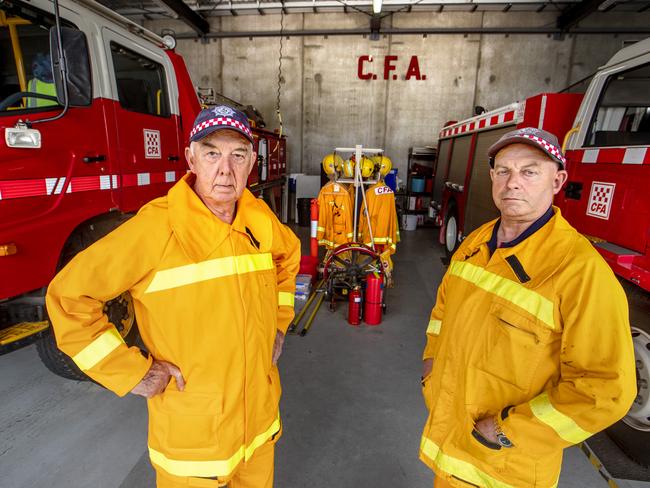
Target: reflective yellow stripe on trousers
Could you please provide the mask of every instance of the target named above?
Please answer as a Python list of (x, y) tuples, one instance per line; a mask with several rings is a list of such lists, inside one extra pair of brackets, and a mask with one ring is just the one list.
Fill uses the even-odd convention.
[(73, 360), (81, 370), (89, 370), (107, 356), (115, 349), (122, 344), (126, 344), (118, 332), (113, 326), (99, 336), (82, 350), (72, 357)]
[(558, 410), (553, 406), (547, 393), (543, 393), (529, 401), (529, 405), (533, 413), (537, 419), (552, 428), (557, 434), (562, 439), (573, 444), (579, 443), (594, 434), (584, 430), (571, 418)]
[(149, 452), (151, 461), (172, 475), (184, 477), (224, 477), (230, 475), (237, 466), (239, 462), (243, 460), (248, 461), (253, 455), (255, 450), (268, 441), (271, 436), (280, 430), (280, 419), (279, 416), (266, 431), (256, 437), (248, 447), (241, 446), (229, 459), (223, 460), (199, 461), (191, 461), (170, 459), (162, 453), (150, 447)]
[(554, 330), (553, 302), (538, 293), (528, 289), (524, 286), (511, 280), (467, 262), (453, 261), (449, 268), (449, 273), (467, 281), (484, 290), (506, 300), (523, 309), (535, 316), (548, 327)]
[(175, 288), (213, 279), (259, 271), (274, 269), (274, 264), (270, 253), (261, 253), (224, 257), (164, 270), (158, 271), (144, 293), (150, 293), (168, 289)]

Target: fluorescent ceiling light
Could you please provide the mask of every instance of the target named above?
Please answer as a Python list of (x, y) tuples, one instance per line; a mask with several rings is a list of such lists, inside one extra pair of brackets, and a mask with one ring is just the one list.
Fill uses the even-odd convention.
[(382, 2), (382, 0), (372, 0), (373, 8), (373, 13), (378, 14), (381, 12)]

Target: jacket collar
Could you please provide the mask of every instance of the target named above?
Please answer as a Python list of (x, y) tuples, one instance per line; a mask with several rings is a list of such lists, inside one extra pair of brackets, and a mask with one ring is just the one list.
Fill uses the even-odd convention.
[[(246, 188), (237, 203), (237, 213), (232, 225), (223, 222), (211, 212), (194, 191), (192, 187), (195, 176), (189, 172), (168, 191), (169, 218), (172, 231), (187, 256), (194, 262), (199, 262), (208, 258), (225, 240), (230, 234), (234, 230), (250, 236), (251, 232), (259, 245), (259, 249), (269, 249), (271, 245), (271, 221), (264, 213), (254, 196)], [(245, 232), (248, 226), (250, 233)]]
[[(571, 251), (575, 245), (579, 234), (562, 216), (559, 208), (553, 206), (554, 216), (536, 232), (513, 247), (497, 249), (493, 255), (496, 259), (500, 258), (508, 262), (509, 267), (513, 267), (508, 258), (514, 255), (530, 279), (525, 285), (529, 287), (535, 287), (543, 282), (556, 272), (556, 270), (565, 264)], [(497, 219), (481, 227), (466, 247), (461, 259), (465, 260), (477, 253), (483, 245), (487, 248), (485, 255), (489, 256), (487, 246)], [(518, 272), (513, 269), (513, 278), (520, 281), (517, 276)]]

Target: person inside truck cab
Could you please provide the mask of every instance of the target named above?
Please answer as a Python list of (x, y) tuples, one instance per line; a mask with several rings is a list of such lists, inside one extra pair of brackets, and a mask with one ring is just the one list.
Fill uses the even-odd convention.
[[(274, 470), (274, 448), (282, 429), (279, 408), (281, 389), (277, 365), (287, 329), (294, 315), (293, 301), (300, 258), (300, 242), (293, 232), (281, 223), (269, 207), (246, 188), (247, 179), (256, 159), (248, 117), (238, 110), (223, 105), (202, 110), (195, 121), (185, 154), (191, 170), (169, 190), (168, 194), (145, 205), (137, 215), (75, 257), (52, 281), (47, 292), (47, 307), (59, 347), (94, 380), (121, 396), (131, 393), (147, 397), (149, 413), (149, 453), (159, 488), (188, 487), (272, 488)], [(128, 290), (133, 298), (138, 327), (148, 354), (146, 358), (137, 347), (129, 348), (104, 312), (104, 302)]]
[(426, 333), (427, 342), (423, 357), (423, 394), (429, 414), (420, 444), (420, 458), (435, 474), (434, 486), (519, 487), (557, 487), (564, 448), (579, 443), (625, 416), (636, 395), (635, 363), (625, 293), (609, 266), (586, 238), (578, 233), (551, 203), (567, 179), (566, 160), (554, 134), (535, 128), (522, 128), (505, 134), (488, 149), (493, 199), (501, 217), (485, 224), (467, 236), (455, 253), (441, 283)]
[[(28, 83), (27, 91), (41, 94), (53, 97), (56, 97), (56, 90), (53, 75), (50, 55), (40, 52), (34, 56), (31, 64), (32, 70), (32, 77)], [(27, 97), (27, 108), (36, 108), (57, 105), (56, 101), (38, 97)]]

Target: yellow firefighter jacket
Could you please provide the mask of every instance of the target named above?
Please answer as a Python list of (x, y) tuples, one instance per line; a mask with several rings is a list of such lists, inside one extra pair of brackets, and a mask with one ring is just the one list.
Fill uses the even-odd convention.
[(368, 221), (365, 210), (361, 216), (359, 224), (360, 228), (360, 241), (371, 247), (373, 240), (376, 245), (382, 245), (389, 249), (391, 254), (396, 253), (396, 245), (399, 241), (400, 237), (396, 211), (394, 193), (390, 187), (380, 181), (366, 190), (367, 213), (369, 214), (372, 231), (372, 240), (368, 227)]
[(319, 214), (317, 232), (317, 237), (319, 245), (324, 246), (329, 250), (338, 246), (352, 241), (353, 235), (353, 214), (352, 199), (348, 191), (345, 186), (335, 182), (330, 182), (321, 188), (318, 198)]
[[(568, 224), (555, 207), (555, 215), (541, 228), (514, 247), (498, 249), (490, 256), (487, 246), (495, 221), (486, 224), (468, 236), (454, 255), (440, 286), (427, 331), (427, 343), (423, 358), (434, 358), (433, 371), (423, 382), (423, 394), (430, 413), (421, 439), (420, 459), (454, 486), (507, 487), (554, 487), (559, 479), (563, 448), (580, 442), (618, 420), (626, 413), (636, 395), (634, 358), (630, 332), (626, 297), (612, 271), (587, 240)], [(494, 450), (484, 446), (471, 435), (474, 422), (484, 416), (499, 415), (507, 406), (514, 406), (500, 425), (515, 447)]]
[[(168, 191), (168, 195), (146, 204), (137, 215), (74, 258), (53, 280), (48, 290), (47, 306), (59, 347), (90, 377), (121, 396), (129, 392), (147, 372), (153, 358), (168, 361), (179, 367), (187, 384), (181, 393), (173, 380), (164, 392), (149, 399), (149, 453), (153, 465), (173, 475), (196, 477), (228, 477), (241, 462), (250, 458), (258, 447), (281, 434), (278, 407), (281, 391), (277, 367), (272, 366), (272, 350), (277, 330), (285, 331), (293, 316), (294, 281), (299, 267), (299, 242), (295, 235), (278, 221), (269, 208), (246, 189), (238, 202), (236, 216), (231, 226), (221, 221), (210, 212), (190, 187), (194, 175), (188, 174)], [(103, 303), (127, 290), (132, 294), (140, 334), (150, 354), (148, 359), (135, 347), (128, 348), (102, 311)]]

